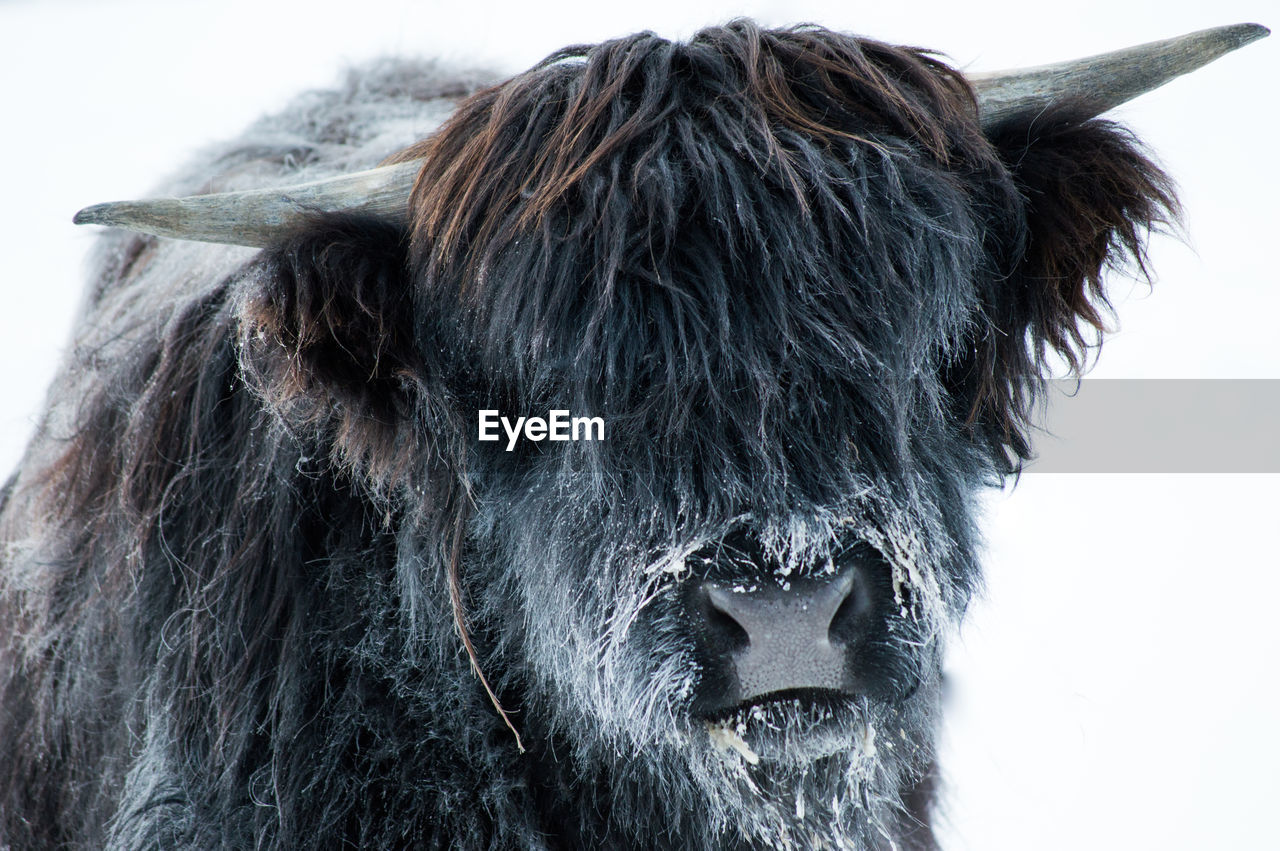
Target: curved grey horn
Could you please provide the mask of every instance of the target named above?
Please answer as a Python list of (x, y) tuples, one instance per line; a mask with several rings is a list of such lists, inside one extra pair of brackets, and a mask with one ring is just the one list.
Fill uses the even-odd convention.
[(1244, 23), (1203, 30), (1175, 38), (1141, 45), (1077, 60), (1023, 69), (967, 75), (977, 94), (981, 124), (987, 131), (1012, 119), (1035, 114), (1056, 103), (1076, 100), (1098, 115), (1269, 34), (1269, 29), (1258, 24)]
[(175, 198), (165, 198), (97, 204), (78, 211), (74, 223), (112, 226), (143, 233), (188, 240), (261, 247), (286, 234), (295, 222), (306, 215), (327, 212), (361, 213), (397, 222), (407, 222), (410, 195), (421, 163), (411, 161), (312, 182), (274, 188)]

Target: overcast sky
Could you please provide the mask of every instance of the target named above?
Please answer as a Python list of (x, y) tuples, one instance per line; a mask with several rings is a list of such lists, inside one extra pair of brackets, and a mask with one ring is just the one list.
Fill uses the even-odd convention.
[[(976, 605), (949, 661), (954, 688), (943, 771), (951, 787), (945, 816), (948, 849), (1244, 849), (1274, 847), (1280, 737), (1275, 680), (1280, 642), (1274, 619), (1280, 587), (1276, 532), (1280, 476), (1032, 475), (990, 501), (988, 598)], [(987, 70), (1067, 59), (1230, 22), (1280, 23), (1275, 0), (1031, 3), (744, 2), (651, 0), (601, 12), (596, 3), (321, 2), (46, 2), (0, 2), (0, 57), (3, 268), (0, 337), (0, 469), (15, 464), (67, 338), (93, 233), (70, 225), (71, 213), (92, 202), (138, 197), (210, 141), (226, 137), (302, 88), (326, 85), (350, 64), (383, 53), (429, 55), (516, 72), (560, 46), (648, 29), (676, 37), (744, 13), (770, 25), (809, 21), (890, 41), (937, 48), (962, 67)], [(1153, 240), (1154, 290), (1116, 278), (1120, 332), (1103, 351), (1095, 376), (1138, 378), (1280, 378), (1280, 290), (1274, 265), (1280, 185), (1275, 168), (1280, 36), (1253, 45), (1118, 111), (1178, 180), (1188, 212), (1188, 241)]]

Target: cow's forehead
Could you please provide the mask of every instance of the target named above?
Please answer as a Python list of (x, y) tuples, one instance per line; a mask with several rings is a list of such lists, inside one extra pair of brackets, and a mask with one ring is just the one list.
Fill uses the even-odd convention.
[[(798, 75), (762, 80), (751, 51), (715, 39), (677, 45), (637, 36), (539, 68), (467, 103), (441, 132), (415, 152), (425, 156), (413, 217), (415, 257), (431, 305), (458, 306), (462, 357), (533, 408), (545, 400), (611, 407), (617, 415), (642, 415), (679, 395), (709, 407), (806, 406), (806, 399), (845, 392), (826, 375), (893, 383), (929, 370), (938, 352), (961, 334), (976, 308), (974, 277), (985, 273), (985, 240), (1018, 211), (1017, 194), (975, 122), (967, 89), (953, 72), (912, 51), (867, 44), (844, 87), (810, 91)], [(821, 63), (821, 51), (788, 52), (787, 39), (806, 45), (809, 36), (797, 32), (773, 46), (799, 64)], [(450, 156), (463, 154), (472, 168), (452, 168)], [(676, 426), (657, 415), (653, 433)], [(708, 63), (717, 73), (687, 73)]]
[[(713, 226), (705, 210), (695, 212), (662, 256), (637, 250), (612, 267), (600, 262), (602, 234), (565, 242), (534, 243), (498, 257), (449, 330), (460, 343), (449, 351), (475, 380), (473, 404), (515, 417), (546, 416), (552, 409), (604, 420), (605, 441), (537, 449), (571, 457), (556, 469), (598, 489), (619, 482), (641, 494), (653, 487), (721, 504), (713, 514), (770, 513), (797, 500), (832, 506), (864, 480), (890, 480), (903, 476), (916, 456), (952, 450), (959, 441), (948, 418), (940, 373), (944, 360), (970, 327), (977, 307), (977, 278), (986, 273), (978, 220), (955, 187), (887, 160), (873, 168), (833, 215), (841, 224), (832, 234), (795, 212), (745, 208), (741, 215), (759, 215), (761, 232), (750, 236)], [(612, 224), (624, 240), (648, 238), (651, 223), (634, 216)], [(503, 452), (494, 452), (498, 468), (511, 464)]]

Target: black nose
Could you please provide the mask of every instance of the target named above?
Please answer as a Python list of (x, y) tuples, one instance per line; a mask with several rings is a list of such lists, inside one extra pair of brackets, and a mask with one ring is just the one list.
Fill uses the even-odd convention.
[(835, 625), (853, 616), (855, 577), (851, 569), (829, 578), (792, 580), (787, 587), (770, 584), (753, 589), (728, 583), (706, 582), (699, 587), (700, 615), (705, 620), (704, 643), (707, 673), (714, 686), (705, 697), (720, 707), (735, 705), (774, 693), (808, 689), (848, 691), (849, 648)]

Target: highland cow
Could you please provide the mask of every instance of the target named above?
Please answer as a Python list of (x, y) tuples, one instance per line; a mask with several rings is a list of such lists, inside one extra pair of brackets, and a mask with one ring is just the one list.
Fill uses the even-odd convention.
[[(100, 205), (79, 220), (109, 225), (72, 351), (21, 468), (0, 493), (0, 848), (930, 848), (942, 643), (978, 585), (974, 496), (1028, 458), (1028, 418), (1049, 356), (1077, 365), (1105, 323), (1104, 270), (1143, 259), (1144, 234), (1177, 214), (1170, 182), (1127, 132), (1099, 113), (1266, 33), (1246, 24), (1044, 69), (968, 78), (927, 53), (809, 27), (767, 31), (741, 20), (677, 44), (647, 33), (561, 52), (500, 84), (426, 63), (378, 63), (256, 125), (163, 191), (190, 198)], [(592, 440), (546, 436), (581, 419)], [(484, 440), (499, 412), (525, 424)]]

